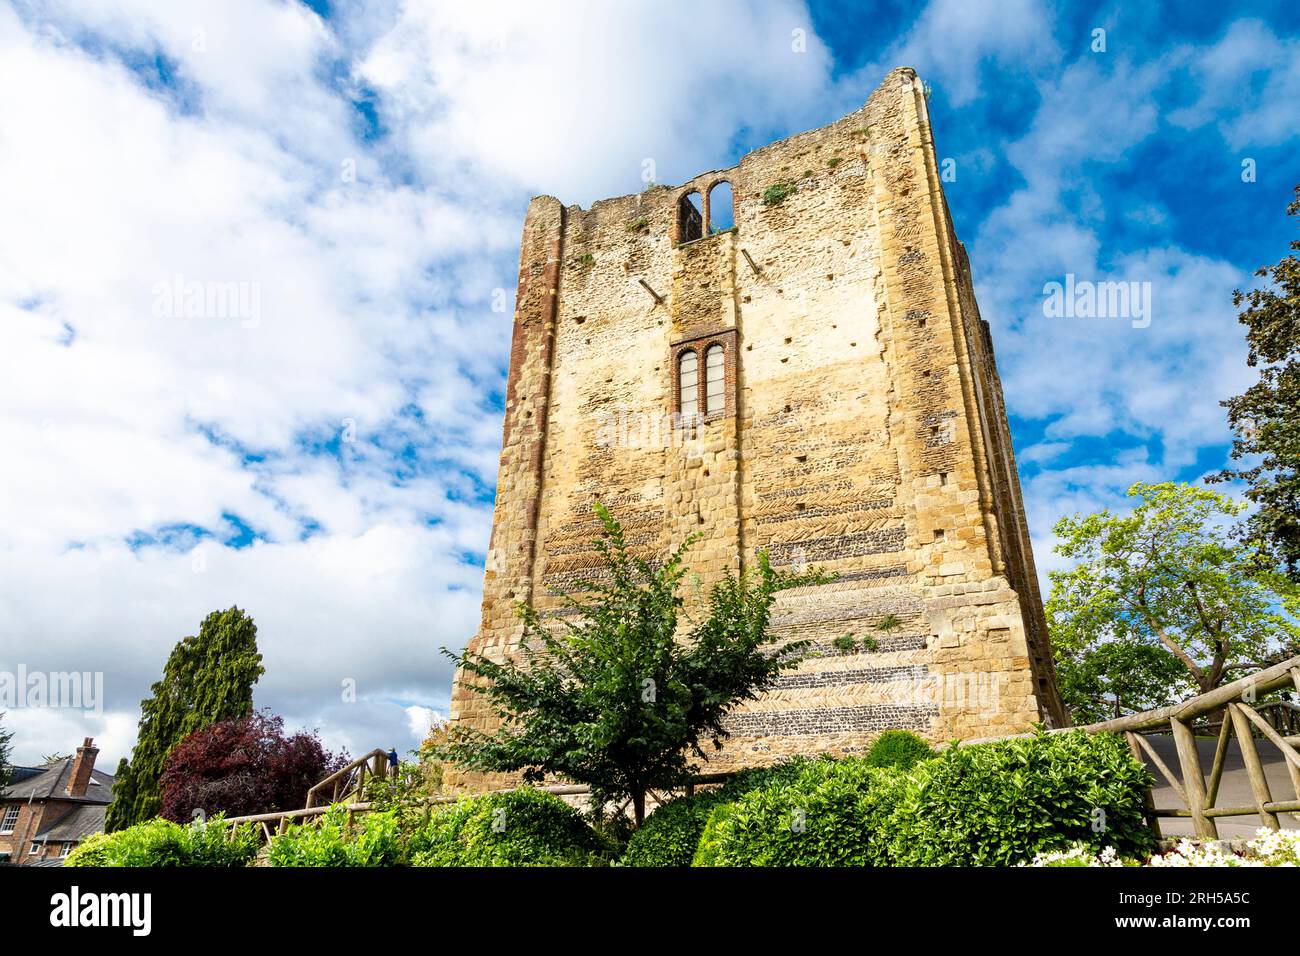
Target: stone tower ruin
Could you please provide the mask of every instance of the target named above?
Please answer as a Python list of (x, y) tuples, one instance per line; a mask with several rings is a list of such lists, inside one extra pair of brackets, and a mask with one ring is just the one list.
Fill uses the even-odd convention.
[[(513, 653), (522, 637), (515, 601), (556, 608), (548, 589), (569, 585), (597, 569), (595, 500), (611, 508), (638, 553), (661, 556), (694, 531), (704, 534), (687, 559), (704, 588), (766, 548), (775, 566), (816, 566), (839, 574), (830, 584), (781, 592), (771, 620), (777, 635), (813, 641), (812, 655), (764, 696), (729, 717), (730, 740), (709, 769), (766, 763), (788, 753), (853, 753), (886, 728), (907, 728), (935, 741), (1022, 732), (1035, 722), (1064, 725), (989, 326), (978, 314), (966, 252), (957, 240), (941, 186), (924, 91), (912, 69), (893, 70), (862, 108), (830, 125), (751, 151), (734, 167), (581, 208), (545, 196), (532, 199), (524, 226), (494, 523), (485, 579), (481, 626), (470, 647), (491, 657)], [(450, 717), (488, 730), (494, 720), (482, 697), (456, 684)], [(726, 211), (712, 209), (723, 181), (734, 194), (734, 228), (718, 231)]]

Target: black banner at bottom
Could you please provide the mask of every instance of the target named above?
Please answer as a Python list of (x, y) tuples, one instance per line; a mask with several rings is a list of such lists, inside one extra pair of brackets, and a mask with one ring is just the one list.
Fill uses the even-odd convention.
[(873, 926), (892, 935), (903, 930), (927, 941), (968, 939), (988, 932), (1050, 932), (1044, 939), (1080, 941), (1140, 936), (1147, 945), (1164, 934), (1197, 933), (1218, 945), (1238, 937), (1296, 942), (1296, 908), (1300, 901), (1300, 882), (1294, 868), (1152, 869), (641, 870), (633, 869), (336, 869), (134, 870), (0, 867), (0, 894), (10, 939), (36, 935), (98, 937), (131, 944), (151, 940), (208, 945), (265, 939), (267, 933), (286, 933), (301, 943), (353, 940), (395, 945), (410, 932), (434, 945), (439, 931), (500, 941), (603, 941), (622, 946), (638, 937), (653, 946), (656, 933), (681, 941), (683, 932), (700, 932), (700, 940), (770, 939), (775, 932), (819, 935), (822, 926), (838, 935), (846, 920), (868, 933)]

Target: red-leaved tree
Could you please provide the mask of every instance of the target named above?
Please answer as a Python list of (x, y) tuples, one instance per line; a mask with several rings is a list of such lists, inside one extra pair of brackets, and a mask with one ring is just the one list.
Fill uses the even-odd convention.
[(325, 750), (315, 733), (300, 732), (286, 738), (282, 718), (264, 710), (241, 718), (212, 724), (185, 737), (168, 755), (160, 782), (160, 816), (178, 822), (189, 822), (198, 808), (207, 816), (220, 812), (233, 816), (302, 808), (309, 788), (348, 762), (347, 753), (333, 754)]

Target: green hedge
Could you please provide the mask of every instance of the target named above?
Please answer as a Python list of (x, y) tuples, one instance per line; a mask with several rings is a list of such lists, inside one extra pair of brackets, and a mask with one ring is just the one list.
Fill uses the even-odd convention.
[(799, 757), (768, 767), (744, 769), (731, 777), (722, 787), (674, 799), (656, 808), (630, 837), (621, 861), (627, 867), (685, 867), (691, 865), (704, 828), (712, 812), (719, 804), (731, 802), (756, 789), (795, 779), (808, 765), (825, 762), (821, 759)]
[(283, 833), (272, 838), (268, 852), (268, 862), (275, 867), (388, 867), (405, 863), (404, 843), (396, 810), (379, 811), (356, 815), (350, 828), (347, 824), (347, 811), (343, 805), (333, 805), (317, 822), (291, 826)]
[(674, 799), (656, 808), (630, 837), (622, 859), (623, 865), (634, 867), (682, 867), (691, 865), (703, 830), (714, 808), (726, 800), (720, 790), (712, 790)]
[(918, 765), (907, 778), (891, 823), (894, 834), (893, 855), (896, 865), (915, 866), (955, 865), (1002, 866), (1031, 861), (1037, 853), (1057, 850), (1079, 843), (1098, 849), (1111, 845), (1123, 856), (1143, 856), (1153, 851), (1157, 842), (1143, 817), (1144, 793), (1153, 779), (1119, 736), (1108, 734), (1090, 735), (1076, 731), (949, 749), (933, 760)]
[[(715, 802), (699, 840), (693, 862), (697, 866), (875, 866), (1012, 865), (1032, 860), (1038, 854), (1082, 843), (1098, 849), (1112, 845), (1121, 856), (1142, 856), (1153, 851), (1156, 842), (1143, 817), (1144, 792), (1153, 780), (1119, 737), (1071, 732), (957, 748), (915, 764), (910, 771), (872, 766), (882, 755), (805, 763), (795, 778), (777, 780), (730, 801)], [(889, 743), (890, 752), (924, 756), (912, 743)]]
[(903, 785), (899, 775), (890, 770), (868, 766), (864, 759), (812, 762), (794, 780), (784, 780), (746, 793), (733, 803), (716, 806), (701, 836), (694, 861), (699, 866), (889, 866), (891, 839), (889, 820)]
[(511, 867), (516, 866), (580, 866), (602, 862), (601, 856), (607, 849), (579, 812), (556, 796), (527, 786), (513, 791), (465, 799), (433, 816), (423, 831), (412, 840), (412, 865), (421, 866)]
[[(1032, 861), (1036, 855), (1071, 849), (1075, 856), (1110, 846), (1122, 858), (1146, 858), (1156, 847), (1144, 817), (1144, 792), (1154, 781), (1119, 737), (1074, 731), (945, 750), (937, 756), (912, 735), (883, 735), (865, 756), (840, 760), (804, 758), (735, 775), (724, 787), (664, 803), (629, 839), (622, 862), (631, 866), (859, 866), (1013, 865)], [(612, 849), (579, 812), (557, 797), (528, 787), (467, 799), (428, 816), (399, 807), (358, 815), (349, 827), (344, 807), (331, 807), (317, 823), (294, 826), (272, 839), (267, 856), (273, 866), (597, 866), (608, 860)], [(65, 862), (70, 866), (243, 866), (251, 862), (259, 849), (255, 831), (246, 824), (231, 841), (216, 817), (207, 825), (182, 826), (160, 818), (116, 833), (90, 836)]]
[(909, 770), (918, 763), (933, 758), (935, 753), (925, 740), (913, 733), (903, 730), (886, 730), (874, 742), (864, 758), (866, 765), (873, 767)]
[(247, 824), (237, 827), (233, 839), (227, 840), (228, 828), (222, 824), (220, 815), (206, 823), (179, 824), (159, 818), (120, 831), (91, 834), (64, 861), (65, 867), (242, 867), (251, 862), (258, 850), (258, 840), (254, 828)]

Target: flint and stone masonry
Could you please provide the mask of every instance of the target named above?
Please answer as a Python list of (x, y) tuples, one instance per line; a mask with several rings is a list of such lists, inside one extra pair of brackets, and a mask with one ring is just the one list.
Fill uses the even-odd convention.
[[(522, 652), (515, 601), (555, 608), (550, 590), (597, 574), (595, 501), (607, 505), (644, 556), (663, 554), (695, 531), (704, 535), (687, 556), (703, 592), (724, 574), (744, 570), (763, 548), (780, 567), (814, 565), (839, 574), (834, 582), (781, 593), (771, 622), (778, 637), (812, 640), (812, 655), (761, 699), (733, 713), (727, 746), (710, 760), (710, 770), (769, 763), (785, 754), (858, 752), (885, 728), (907, 728), (936, 741), (1020, 732), (1035, 722), (1064, 726), (992, 341), (973, 296), (970, 268), (942, 191), (923, 86), (911, 68), (892, 71), (863, 108), (830, 125), (751, 151), (737, 166), (579, 209), (545, 195), (531, 201), (524, 226), (494, 523), (486, 570), (481, 627), (469, 646), (496, 658)], [(457, 677), (450, 717), (486, 729), (496, 726), (494, 715)], [(732, 186), (734, 229), (713, 230), (716, 184)]]

